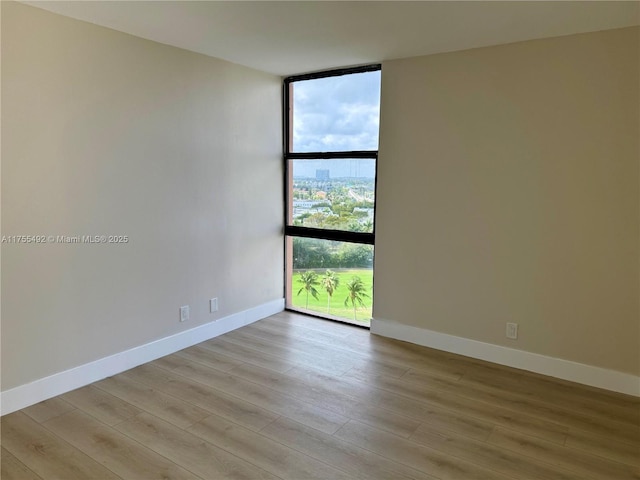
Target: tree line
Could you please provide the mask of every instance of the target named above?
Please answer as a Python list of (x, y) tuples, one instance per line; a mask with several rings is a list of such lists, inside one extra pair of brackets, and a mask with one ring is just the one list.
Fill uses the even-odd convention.
[(300, 269), (353, 268), (372, 268), (373, 264), (373, 245), (347, 243), (307, 238), (299, 238), (293, 237), (293, 269)]

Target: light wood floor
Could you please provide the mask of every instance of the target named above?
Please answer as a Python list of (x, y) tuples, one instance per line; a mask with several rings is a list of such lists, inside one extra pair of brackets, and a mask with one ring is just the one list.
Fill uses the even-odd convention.
[(282, 313), (199, 345), (1, 418), (1, 480), (59, 479), (63, 480), (112, 479), (354, 479), (529, 479), (533, 480), (640, 479), (640, 402), (636, 399), (371, 335), (365, 330), (289, 313)]

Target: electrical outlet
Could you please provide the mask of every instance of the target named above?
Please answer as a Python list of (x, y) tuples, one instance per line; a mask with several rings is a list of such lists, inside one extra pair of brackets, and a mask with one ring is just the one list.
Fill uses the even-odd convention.
[(210, 301), (210, 311), (211, 313), (219, 311), (218, 310), (218, 299), (217, 297), (215, 298), (211, 298)]
[(179, 312), (180, 310), (180, 322), (183, 322), (189, 320), (189, 305), (180, 307)]
[(510, 339), (517, 339), (518, 335), (518, 324), (516, 323), (506, 323), (506, 337)]

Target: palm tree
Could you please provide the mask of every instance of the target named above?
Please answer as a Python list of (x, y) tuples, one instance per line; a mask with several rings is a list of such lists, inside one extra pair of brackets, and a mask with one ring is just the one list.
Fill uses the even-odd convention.
[(369, 219), (362, 224), (363, 231), (366, 232), (373, 232), (374, 225), (372, 220)]
[(298, 282), (303, 285), (298, 292), (298, 296), (304, 289), (306, 292), (306, 308), (308, 309), (309, 292), (314, 298), (318, 299), (318, 291), (315, 287), (319, 285), (318, 277), (317, 273), (313, 271), (308, 271), (306, 272), (301, 272)]
[(328, 294), (327, 313), (330, 313), (330, 306), (333, 293), (338, 288), (339, 284), (339, 277), (332, 271), (328, 269), (324, 275), (321, 280), (321, 284)]
[(365, 292), (366, 288), (362, 280), (357, 276), (353, 276), (351, 280), (345, 285), (348, 291), (348, 295), (345, 300), (344, 305), (349, 307), (349, 301), (353, 307), (354, 311), (354, 320), (357, 321), (356, 314), (356, 310), (357, 306), (365, 306), (363, 299), (363, 297), (370, 298), (370, 296)]

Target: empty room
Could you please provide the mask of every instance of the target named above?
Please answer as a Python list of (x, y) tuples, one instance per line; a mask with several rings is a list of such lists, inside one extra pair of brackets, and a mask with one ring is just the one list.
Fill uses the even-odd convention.
[(640, 480), (640, 2), (175, 1), (0, 1), (0, 237), (0, 479), (5, 480), (167, 479), (362, 480)]

